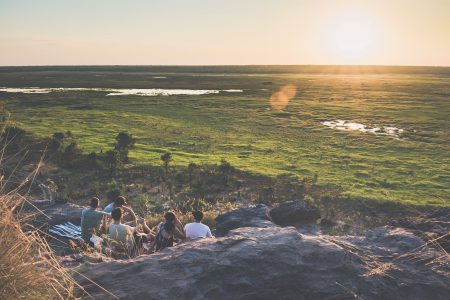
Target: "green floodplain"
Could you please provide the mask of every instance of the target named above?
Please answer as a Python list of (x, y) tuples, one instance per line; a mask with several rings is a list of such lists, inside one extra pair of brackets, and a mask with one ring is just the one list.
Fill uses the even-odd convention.
[[(342, 187), (345, 195), (352, 198), (397, 201), (407, 204), (434, 205), (450, 205), (450, 68), (414, 67), (264, 66), (170, 67), (146, 66), (69, 66), (65, 67), (0, 67), (0, 99), (12, 114), (12, 120), (19, 126), (38, 137), (48, 137), (57, 132), (70, 130), (76, 138), (79, 146), (85, 152), (101, 152), (111, 148), (118, 133), (125, 131), (137, 138), (136, 146), (130, 153), (131, 165), (148, 164), (161, 165), (160, 155), (170, 151), (173, 156), (173, 165), (186, 166), (191, 162), (199, 164), (218, 164), (223, 158), (241, 170), (260, 175), (275, 176), (285, 173), (317, 179), (318, 185)], [(216, 90), (220, 92), (200, 95), (136, 95), (134, 90), (111, 96), (109, 89), (156, 89)], [(268, 99), (286, 85), (294, 86), (297, 91), (283, 110), (274, 110)], [(41, 93), (27, 93), (12, 88), (41, 87)], [(86, 88), (78, 90), (42, 90), (42, 88)]]

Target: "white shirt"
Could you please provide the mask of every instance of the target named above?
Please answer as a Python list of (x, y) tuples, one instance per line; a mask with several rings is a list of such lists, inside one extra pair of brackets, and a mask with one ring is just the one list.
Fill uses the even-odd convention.
[(135, 227), (132, 227), (125, 224), (117, 224), (111, 223), (109, 227), (109, 234), (110, 238), (121, 244), (122, 246), (126, 246), (130, 247), (134, 246), (134, 239), (133, 234), (135, 231)]
[(185, 225), (184, 229), (186, 237), (186, 238), (191, 240), (193, 239), (209, 237), (213, 237), (211, 233), (210, 229), (208, 226), (201, 223), (193, 222), (195, 223), (189, 223)]

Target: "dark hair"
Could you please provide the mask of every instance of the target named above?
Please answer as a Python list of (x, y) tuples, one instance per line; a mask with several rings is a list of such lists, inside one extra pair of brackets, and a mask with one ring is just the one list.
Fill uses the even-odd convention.
[(202, 212), (197, 210), (195, 211), (193, 211), (192, 214), (193, 215), (195, 220), (200, 222), (203, 218), (204, 216)]
[(90, 204), (91, 208), (95, 208), (94, 209), (99, 207), (99, 201), (100, 201), (97, 197), (93, 197), (90, 202)]
[(122, 209), (120, 208), (117, 208), (113, 209), (113, 210), (111, 214), (112, 219), (116, 221), (120, 221), (122, 216)]
[(174, 213), (169, 211), (170, 212), (166, 212), (164, 216), (166, 223), (165, 221), (164, 228), (165, 228), (167, 232), (171, 233), (175, 229), (175, 225), (174, 222), (176, 218), (175, 214)]
[(121, 196), (119, 196), (115, 199), (114, 204), (115, 207), (120, 207), (126, 205), (127, 205), (125, 197)]

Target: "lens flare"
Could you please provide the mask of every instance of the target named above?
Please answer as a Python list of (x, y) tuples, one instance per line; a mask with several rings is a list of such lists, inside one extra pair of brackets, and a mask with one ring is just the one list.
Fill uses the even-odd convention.
[(297, 91), (297, 87), (293, 84), (289, 84), (281, 88), (280, 91), (273, 93), (269, 100), (271, 106), (273, 110), (280, 111), (281, 111), (286, 108), (290, 100), (296, 95)]

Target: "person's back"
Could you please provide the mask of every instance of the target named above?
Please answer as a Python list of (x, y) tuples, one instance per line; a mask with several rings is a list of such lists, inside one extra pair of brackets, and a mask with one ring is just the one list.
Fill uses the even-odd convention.
[(120, 252), (124, 251), (130, 253), (135, 247), (135, 242), (133, 234), (136, 230), (136, 228), (121, 223), (122, 215), (122, 208), (116, 208), (112, 211), (111, 216), (114, 221), (110, 224), (108, 232), (109, 232), (109, 238), (113, 241), (112, 245), (114, 249)]
[(101, 211), (97, 211), (99, 203), (99, 199), (94, 197), (91, 201), (91, 207), (82, 211), (81, 222), (81, 231), (82, 239), (87, 243), (89, 243), (91, 238), (92, 234), (98, 234), (103, 218), (109, 214)]
[[(185, 237), (184, 233), (182, 232), (181, 223), (173, 212), (166, 212), (164, 217), (166, 222), (164, 223), (160, 223), (158, 227), (157, 232), (153, 246), (155, 251), (159, 251), (164, 248), (168, 247), (172, 247), (174, 243), (174, 236), (177, 236), (179, 238), (184, 239)], [(180, 228), (176, 227), (180, 225)]]
[(186, 238), (191, 240), (200, 238), (213, 237), (210, 228), (206, 225), (202, 224), (201, 221), (203, 218), (203, 213), (200, 211), (196, 211), (192, 212), (193, 217), (194, 215), (195, 222), (186, 224), (184, 228)]
[(128, 247), (133, 247), (134, 245), (134, 236), (133, 238), (134, 227), (129, 226), (125, 224), (117, 224), (111, 223), (109, 227), (109, 237), (121, 245)]
[(195, 239), (200, 238), (212, 237), (212, 235), (209, 227), (208, 226), (201, 223), (195, 222), (191, 223), (186, 224), (184, 228), (185, 232), (186, 238), (191, 240)]

